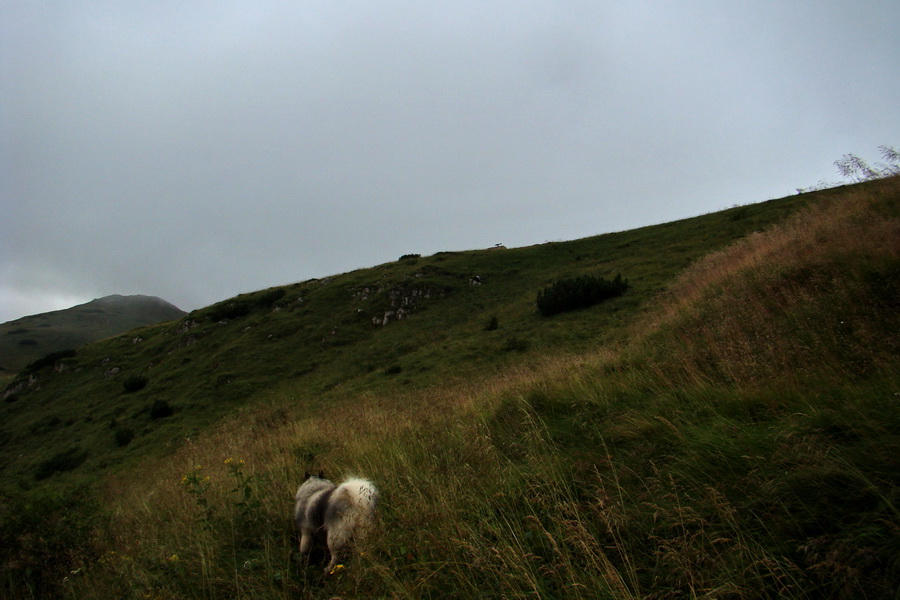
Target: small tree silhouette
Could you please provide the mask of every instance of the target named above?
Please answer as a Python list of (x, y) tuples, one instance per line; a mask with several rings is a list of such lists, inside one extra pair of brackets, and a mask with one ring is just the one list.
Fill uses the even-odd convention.
[(883, 161), (870, 166), (863, 158), (853, 154), (847, 154), (834, 163), (841, 175), (856, 182), (860, 182), (888, 177), (900, 174), (900, 151), (892, 147), (884, 145), (879, 147)]

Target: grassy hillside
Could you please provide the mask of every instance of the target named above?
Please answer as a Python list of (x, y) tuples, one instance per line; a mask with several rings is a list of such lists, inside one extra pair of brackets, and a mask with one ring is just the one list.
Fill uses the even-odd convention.
[(138, 327), (181, 318), (186, 313), (156, 297), (138, 296), (109, 296), (67, 309), (28, 316), (0, 324), (0, 377), (14, 375), (30, 363), (53, 352), (76, 348), (84, 344), (128, 331)]
[[(246, 294), (194, 312), (179, 321), (141, 329), (88, 346), (37, 373), (24, 373), (10, 386), (0, 407), (0, 430), (7, 441), (0, 450), (3, 480), (29, 486), (36, 472), (61, 453), (85, 458), (74, 474), (108, 470), (113, 464), (149, 453), (169, 452), (169, 445), (200, 431), (210, 423), (279, 389), (290, 389), (300, 403), (315, 401), (324, 391), (339, 390), (344, 393), (442, 385), (449, 379), (483, 376), (503, 367), (555, 352), (577, 352), (624, 339), (625, 329), (677, 273), (702, 256), (784, 217), (809, 199), (797, 196), (667, 224), (573, 241), (517, 249), (446, 252), (427, 257), (414, 257), (341, 275)], [(544, 320), (535, 312), (536, 293), (554, 280), (585, 273), (609, 276), (620, 273), (630, 281), (630, 292), (596, 310), (579, 311)], [(144, 388), (128, 393), (124, 383), (142, 378), (147, 382)], [(153, 419), (152, 407), (169, 406), (174, 414)], [(495, 331), (484, 330), (494, 316), (498, 319)], [(116, 445), (130, 433), (134, 437), (127, 445)]]
[[(55, 366), (19, 378), (3, 402), (3, 545), (10, 592), (83, 597), (411, 597), (665, 598), (670, 597), (890, 597), (898, 587), (900, 422), (897, 332), (900, 289), (900, 181), (893, 179), (763, 203), (654, 227), (521, 249), (443, 253), (241, 296), (162, 325), (89, 346)], [(321, 469), (336, 478), (355, 472), (375, 479), (383, 493), (378, 529), (341, 571), (327, 577), (295, 556), (289, 515), (292, 497), (305, 469)], [(561, 277), (618, 274), (630, 280), (627, 294), (594, 307), (546, 318), (535, 313), (536, 292)]]

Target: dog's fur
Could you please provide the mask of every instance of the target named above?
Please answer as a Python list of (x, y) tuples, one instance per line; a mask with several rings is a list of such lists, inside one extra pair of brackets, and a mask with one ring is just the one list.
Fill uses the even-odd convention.
[(350, 478), (338, 485), (326, 479), (320, 472), (318, 476), (307, 476), (306, 480), (299, 488), (295, 496), (294, 520), (300, 538), (299, 547), (300, 553), (304, 555), (309, 552), (315, 539), (324, 539), (330, 554), (330, 560), (325, 572), (331, 572), (338, 562), (344, 550), (352, 538), (361, 536), (371, 523), (378, 500), (378, 491), (370, 481), (358, 478)]

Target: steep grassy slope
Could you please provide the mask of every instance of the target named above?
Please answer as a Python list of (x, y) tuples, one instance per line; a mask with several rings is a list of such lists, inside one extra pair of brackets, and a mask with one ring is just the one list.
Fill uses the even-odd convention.
[[(736, 209), (652, 228), (518, 250), (446, 253), (243, 296), (194, 313), (177, 324), (148, 329), (86, 348), (61, 371), (43, 370), (4, 407), (8, 437), (31, 458), (18, 458), (4, 445), (6, 493), (0, 530), (9, 592), (82, 597), (330, 598), (335, 597), (755, 598), (890, 597), (899, 587), (900, 417), (899, 390), (900, 180), (894, 179)], [(336, 477), (354, 472), (373, 478), (383, 490), (379, 527), (342, 569), (328, 577), (295, 555), (290, 523), (291, 497), (305, 469), (321, 469)], [(589, 309), (543, 319), (533, 311), (536, 291), (557, 277), (618, 272), (633, 283), (627, 295)], [(54, 453), (37, 449), (62, 432), (74, 467), (35, 483), (34, 474)], [(26, 437), (17, 433), (41, 416), (58, 415), (59, 421)], [(123, 377), (146, 376), (147, 387), (126, 394)], [(130, 443), (117, 448), (114, 432), (127, 427), (135, 433)], [(175, 409), (174, 415), (150, 417), (157, 399)], [(407, 317), (383, 324), (385, 313), (405, 307)], [(88, 476), (94, 490), (76, 484)], [(495, 315), (499, 328), (484, 328)]]
[[(8, 388), (0, 410), (4, 443), (0, 450), (4, 484), (16, 481), (27, 486), (37, 472), (46, 474), (60, 454), (84, 460), (60, 463), (61, 471), (78, 461), (77, 473), (108, 469), (110, 465), (133, 456), (170, 451), (169, 444), (194, 434), (213, 421), (282, 385), (297, 390), (298, 401), (313, 402), (320, 393), (338, 387), (345, 391), (433, 385), (453, 378), (482, 375), (500, 367), (551, 352), (571, 352), (622, 339), (624, 329), (676, 274), (704, 254), (780, 219), (809, 200), (796, 196), (652, 227), (572, 241), (523, 248), (441, 253), (430, 257), (416, 257), (332, 277), (247, 294), (195, 312), (177, 322), (141, 329), (82, 348), (79, 353), (37, 373), (26, 373)], [(610, 275), (620, 272), (632, 284), (629, 293), (598, 308), (542, 320), (535, 312), (536, 292), (555, 279), (583, 273)], [(128, 393), (124, 383), (146, 377), (144, 389)], [(492, 316), (497, 318), (497, 330), (484, 331)]]
[(137, 327), (178, 319), (184, 315), (183, 311), (158, 297), (139, 296), (109, 296), (67, 309), (23, 317), (0, 325), (0, 377), (15, 374), (28, 364), (50, 353), (75, 348), (87, 343), (126, 332)]

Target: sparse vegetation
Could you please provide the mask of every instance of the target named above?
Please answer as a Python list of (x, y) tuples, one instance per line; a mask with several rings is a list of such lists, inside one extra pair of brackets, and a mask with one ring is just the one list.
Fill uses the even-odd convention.
[[(900, 346), (891, 332), (900, 329), (896, 290), (900, 289), (900, 179), (884, 179), (760, 206), (742, 206), (740, 220), (726, 213), (579, 242), (496, 252), (443, 254), (438, 277), (486, 272), (485, 284), (428, 300), (412, 317), (376, 329), (356, 312), (367, 307), (356, 291), (376, 280), (416, 278), (409, 265), (393, 264), (291, 289), (284, 298), (306, 298), (276, 313), (253, 313), (240, 328), (188, 322), (142, 331), (140, 346), (115, 340), (81, 350), (78, 364), (99, 366), (56, 377), (37, 371), (42, 390), (22, 389), (19, 402), (1, 407), (8, 432), (42, 422), (33, 434), (12, 439), (21, 448), (58, 438), (41, 419), (54, 416), (54, 429), (68, 422), (68, 398), (97, 413), (76, 451), (87, 450), (92, 426), (101, 431), (105, 465), (91, 464), (103, 451), (95, 448), (71, 471), (53, 470), (53, 485), (26, 492), (6, 487), (0, 512), (1, 555), (11, 574), (0, 584), (9, 597), (392, 598), (891, 598), (899, 587), (900, 479)], [(325, 577), (318, 563), (298, 560), (290, 516), (293, 493), (307, 469), (337, 478), (350, 473), (370, 476), (383, 491), (378, 527), (339, 572)], [(99, 404), (118, 383), (105, 374), (113, 363), (132, 373), (153, 361), (153, 392), (180, 409), (163, 423), (144, 419), (138, 443), (110, 449), (110, 417)], [(534, 314), (534, 290), (545, 282), (622, 269), (636, 285), (614, 302), (548, 319)], [(472, 335), (494, 316), (503, 322), (503, 335)], [(200, 417), (217, 408), (233, 414), (209, 428)], [(95, 495), (78, 486), (79, 477), (93, 477)], [(6, 454), (7, 474), (20, 465)], [(383, 377), (402, 363), (402, 377)], [(137, 417), (123, 412), (118, 428)], [(340, 347), (322, 341), (344, 336)]]

